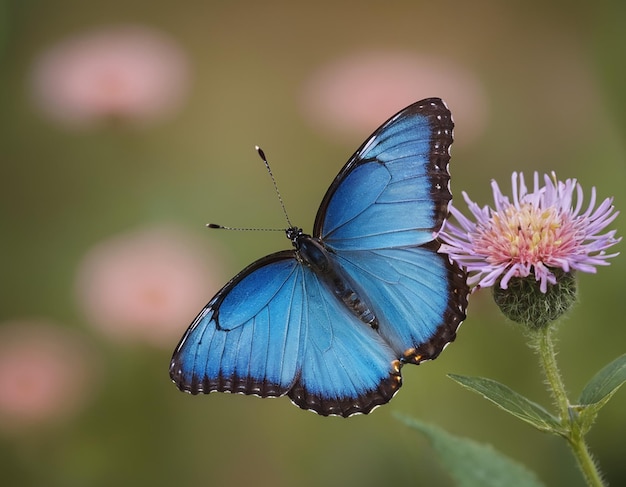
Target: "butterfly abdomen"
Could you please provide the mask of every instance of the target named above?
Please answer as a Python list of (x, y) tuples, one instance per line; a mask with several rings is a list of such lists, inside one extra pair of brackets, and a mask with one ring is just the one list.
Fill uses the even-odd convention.
[(301, 261), (315, 272), (323, 283), (331, 290), (333, 294), (351, 310), (359, 319), (359, 320), (375, 329), (379, 326), (377, 318), (369, 306), (360, 296), (346, 275), (340, 271), (329, 257), (328, 251), (320, 241), (308, 235), (300, 233), (293, 241)]

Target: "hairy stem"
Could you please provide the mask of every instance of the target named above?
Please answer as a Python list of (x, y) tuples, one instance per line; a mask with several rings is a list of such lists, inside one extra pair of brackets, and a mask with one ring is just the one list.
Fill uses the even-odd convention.
[(559, 416), (563, 429), (563, 434), (571, 448), (588, 485), (592, 487), (601, 487), (605, 486), (598, 468), (591, 455), (582, 433), (577, 412), (570, 405), (562, 378), (557, 366), (555, 349), (552, 337), (553, 326), (545, 326), (534, 330), (531, 335), (533, 347), (537, 350), (542, 368), (552, 397), (555, 402), (559, 412)]

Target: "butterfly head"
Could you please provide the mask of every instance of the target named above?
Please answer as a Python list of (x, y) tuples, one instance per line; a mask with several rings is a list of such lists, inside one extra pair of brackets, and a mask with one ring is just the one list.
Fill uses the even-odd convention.
[(288, 227), (285, 231), (287, 237), (292, 243), (297, 250), (299, 247), (298, 241), (304, 234), (302, 229), (298, 227), (294, 226)]

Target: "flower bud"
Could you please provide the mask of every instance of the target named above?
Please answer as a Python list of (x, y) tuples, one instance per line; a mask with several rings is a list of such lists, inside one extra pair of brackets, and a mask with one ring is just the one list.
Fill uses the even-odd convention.
[(556, 283), (547, 286), (546, 292), (542, 292), (540, 288), (541, 284), (532, 273), (526, 277), (514, 277), (509, 280), (506, 289), (502, 289), (499, 282), (492, 288), (494, 300), (505, 316), (515, 322), (534, 330), (548, 326), (568, 311), (577, 300), (577, 291), (575, 275), (571, 272), (566, 272), (561, 269), (551, 269), (556, 278)]

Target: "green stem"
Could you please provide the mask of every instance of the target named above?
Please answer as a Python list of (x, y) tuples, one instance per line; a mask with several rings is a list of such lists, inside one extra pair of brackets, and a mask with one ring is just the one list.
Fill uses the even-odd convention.
[(541, 328), (535, 331), (536, 337), (536, 345), (540, 358), (540, 362), (544, 373), (550, 387), (550, 392), (557, 405), (561, 419), (567, 421), (569, 418), (569, 403), (564, 384), (557, 366), (555, 349), (552, 339), (552, 327), (548, 325)]
[(561, 433), (567, 440), (589, 487), (605, 487), (597, 466), (593, 460), (580, 428), (578, 417), (574, 409), (570, 408), (570, 404), (566, 394), (565, 387), (556, 363), (556, 354), (552, 337), (552, 327), (548, 325), (535, 330), (532, 334), (533, 344), (538, 352), (542, 368), (550, 388), (550, 392), (559, 410), (560, 419), (563, 429)]
[(575, 439), (573, 438), (569, 439), (569, 443), (584, 477), (588, 485), (594, 487), (603, 487), (605, 486), (598, 468), (590, 453), (587, 445), (582, 435)]

